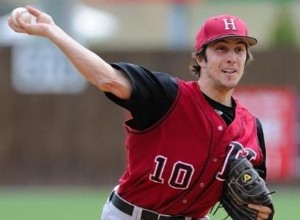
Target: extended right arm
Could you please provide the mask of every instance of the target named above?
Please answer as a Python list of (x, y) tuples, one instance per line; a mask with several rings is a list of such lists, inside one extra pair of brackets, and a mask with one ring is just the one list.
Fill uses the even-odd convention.
[(27, 10), (34, 16), (36, 17), (36, 23), (28, 24), (19, 20), (20, 26), (17, 26), (12, 23), (11, 18), (8, 19), (9, 26), (17, 33), (25, 33), (32, 35), (46, 37), (58, 47), (83, 76), (102, 91), (109, 92), (122, 99), (129, 99), (132, 91), (132, 87), (127, 77), (120, 71), (114, 68), (100, 57), (93, 52), (83, 46), (73, 39), (54, 23), (53, 19), (47, 14), (36, 9), (30, 6), (26, 6)]

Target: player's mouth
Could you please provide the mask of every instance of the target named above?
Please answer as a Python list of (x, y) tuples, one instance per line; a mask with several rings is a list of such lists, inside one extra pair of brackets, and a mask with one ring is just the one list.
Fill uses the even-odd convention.
[(224, 72), (222, 73), (229, 74), (233, 74), (237, 72), (235, 69), (224, 69), (220, 71)]

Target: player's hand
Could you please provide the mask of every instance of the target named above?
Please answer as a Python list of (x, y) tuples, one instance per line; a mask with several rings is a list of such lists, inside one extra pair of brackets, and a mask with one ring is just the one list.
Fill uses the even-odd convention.
[(25, 22), (20, 19), (19, 20), (20, 14), (17, 14), (17, 17), (19, 24), (18, 26), (13, 24), (11, 17), (8, 18), (8, 24), (12, 30), (13, 30), (18, 33), (26, 33), (32, 35), (42, 36), (46, 36), (49, 32), (51, 27), (55, 26), (55, 24), (51, 16), (31, 6), (26, 6), (26, 8), (29, 12), (32, 15), (36, 18), (36, 22), (30, 24)]
[(257, 220), (264, 220), (268, 219), (271, 215), (272, 213), (272, 209), (266, 206), (262, 206), (254, 204), (249, 204), (248, 207), (257, 211), (258, 211), (257, 218)]

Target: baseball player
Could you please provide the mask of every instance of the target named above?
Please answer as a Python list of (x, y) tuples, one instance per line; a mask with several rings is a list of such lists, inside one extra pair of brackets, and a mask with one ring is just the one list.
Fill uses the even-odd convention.
[[(176, 220), (209, 219), (208, 214), (211, 209), (221, 198), (224, 180), (226, 161), (229, 151), (234, 154), (244, 154), (256, 168), (261, 170), (264, 177), (266, 173), (265, 160), (265, 151), (262, 130), (258, 119), (254, 116), (233, 97), (233, 92), (243, 75), (246, 63), (251, 60), (251, 54), (249, 48), (258, 42), (255, 38), (248, 36), (247, 26), (240, 18), (230, 15), (222, 15), (207, 19), (199, 30), (196, 36), (195, 50), (191, 71), (198, 77), (198, 81), (184, 81), (165, 73), (155, 72), (141, 66), (124, 62), (109, 64), (97, 55), (74, 40), (55, 24), (51, 16), (28, 5), (27, 10), (38, 19), (36, 23), (30, 24), (20, 21), (18, 26), (14, 25), (9, 17), (8, 21), (9, 25), (15, 32), (45, 37), (55, 44), (68, 58), (85, 78), (105, 93), (110, 100), (130, 111), (132, 118), (123, 123), (128, 133), (125, 140), (128, 159), (128, 164), (125, 171), (118, 184), (109, 197), (103, 209), (101, 220)], [(250, 204), (249, 207), (258, 211), (257, 220), (270, 219), (272, 215), (272, 208)]]

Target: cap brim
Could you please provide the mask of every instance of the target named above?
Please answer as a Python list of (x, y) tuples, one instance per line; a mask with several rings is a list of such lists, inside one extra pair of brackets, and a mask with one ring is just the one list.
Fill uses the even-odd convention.
[(257, 44), (257, 39), (252, 37), (247, 36), (231, 35), (227, 35), (223, 36), (216, 38), (210, 40), (204, 43), (204, 45), (206, 45), (213, 42), (223, 39), (230, 38), (239, 38), (245, 40), (245, 41), (249, 46), (253, 46)]

